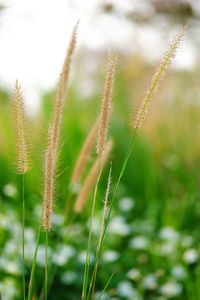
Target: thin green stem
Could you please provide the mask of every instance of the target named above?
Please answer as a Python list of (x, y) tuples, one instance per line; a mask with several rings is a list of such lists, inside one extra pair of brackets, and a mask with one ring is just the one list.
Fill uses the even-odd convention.
[(26, 295), (25, 286), (25, 178), (24, 174), (21, 175), (22, 183), (22, 277), (23, 285), (22, 283), (23, 289), (23, 299), (25, 300)]
[[(102, 242), (103, 242), (109, 221), (112, 209), (114, 202), (118, 189), (119, 185), (124, 174), (124, 172), (128, 163), (129, 159), (133, 149), (133, 144), (134, 140), (138, 127), (137, 127), (135, 128), (134, 128), (131, 139), (126, 155), (120, 171), (120, 173), (116, 184), (115, 187), (112, 198), (111, 197), (110, 207), (108, 212), (107, 221), (105, 223), (104, 231), (102, 237)], [(99, 253), (101, 250), (102, 243), (101, 242)]]
[(45, 236), (46, 234), (45, 253), (45, 288), (44, 299), (47, 300), (48, 288), (48, 231), (46, 231)]
[(107, 282), (99, 297), (98, 300), (100, 300), (102, 298), (103, 294), (107, 288), (111, 281), (113, 277), (117, 270), (116, 268), (112, 273)]
[(84, 270), (84, 276), (82, 294), (82, 300), (86, 299), (84, 298), (88, 299), (87, 294), (88, 282), (90, 263), (90, 252), (92, 235), (92, 231), (94, 214), (96, 203), (97, 194), (99, 183), (101, 176), (102, 171), (101, 164), (101, 155), (99, 155), (98, 158), (98, 175), (97, 180), (95, 186), (93, 199), (91, 215), (91, 219), (90, 223), (89, 234), (87, 250), (85, 267)]
[(32, 298), (33, 283), (34, 279), (35, 270), (37, 257), (37, 254), (39, 246), (40, 237), (41, 229), (41, 225), (39, 225), (39, 227), (37, 237), (36, 246), (35, 248), (33, 261), (31, 271), (30, 279), (29, 283), (28, 296), (28, 300), (31, 300)]

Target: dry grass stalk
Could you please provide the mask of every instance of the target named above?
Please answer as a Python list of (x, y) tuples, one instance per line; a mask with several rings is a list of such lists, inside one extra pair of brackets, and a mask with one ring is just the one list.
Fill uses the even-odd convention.
[[(99, 159), (97, 159), (94, 163), (88, 175), (80, 192), (75, 202), (74, 209), (75, 212), (77, 213), (81, 213), (86, 201), (87, 201), (88, 195), (90, 191), (94, 185), (96, 181), (98, 176), (99, 166)], [(108, 141), (104, 151), (102, 152), (102, 156), (100, 168), (104, 168), (103, 167), (109, 156), (112, 149), (113, 144), (112, 141)]]
[(58, 83), (56, 95), (54, 111), (52, 127), (53, 140), (55, 147), (55, 160), (57, 157), (57, 152), (59, 141), (61, 124), (62, 120), (62, 114), (63, 110), (68, 86), (70, 69), (71, 65), (72, 58), (76, 47), (77, 39), (77, 33), (79, 22), (80, 21), (78, 21), (73, 29), (69, 45), (67, 51), (66, 58), (65, 58), (63, 66)]
[(97, 133), (98, 127), (98, 122), (95, 122), (95, 123), (91, 129), (83, 145), (79, 155), (78, 159), (74, 168), (71, 180), (72, 183), (75, 183), (79, 182), (82, 172), (86, 164), (88, 158), (91, 152), (93, 146), (96, 140)]
[(14, 117), (15, 123), (16, 139), (17, 159), (17, 172), (20, 174), (25, 174), (28, 170), (28, 150), (25, 133), (25, 123), (24, 104), (21, 89), (18, 80), (16, 80), (15, 91), (14, 99), (13, 103), (14, 109)]
[(111, 53), (108, 54), (107, 63), (106, 78), (105, 80), (103, 96), (102, 102), (102, 106), (100, 116), (98, 133), (97, 148), (97, 154), (101, 154), (104, 149), (106, 144), (107, 134), (111, 109), (112, 96), (114, 79), (116, 66), (117, 58)]
[(133, 128), (140, 128), (147, 114), (154, 95), (158, 88), (160, 83), (165, 75), (167, 70), (171, 64), (172, 60), (175, 56), (177, 49), (179, 46), (184, 37), (185, 33), (185, 28), (181, 28), (178, 33), (174, 38), (169, 48), (165, 54), (163, 59), (158, 67), (155, 72), (148, 88), (139, 109), (135, 119), (133, 123)]
[(45, 155), (45, 159), (44, 180), (44, 189), (43, 210), (43, 227), (45, 231), (49, 231), (51, 229), (52, 223), (51, 218), (52, 220), (52, 209), (53, 205), (54, 189), (54, 165), (55, 167), (54, 160), (55, 156), (54, 155), (54, 145), (53, 140), (52, 127), (50, 127), (48, 135), (48, 139), (47, 148)]

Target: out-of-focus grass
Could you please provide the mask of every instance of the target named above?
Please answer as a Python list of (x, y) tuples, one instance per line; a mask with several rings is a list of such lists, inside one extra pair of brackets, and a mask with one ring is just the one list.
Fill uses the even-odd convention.
[[(200, 206), (199, 202), (200, 156), (199, 128), (200, 111), (197, 72), (177, 72), (171, 74), (153, 103), (152, 111), (146, 120), (143, 128), (138, 132), (133, 151), (115, 201), (111, 222), (103, 248), (103, 256), (97, 278), (97, 290), (101, 291), (113, 270), (117, 267), (117, 272), (112, 281), (104, 299), (178, 299), (198, 300), (200, 296), (199, 269), (198, 261), (199, 253)], [(59, 267), (48, 299), (79, 299), (82, 284), (83, 268), (82, 257), (86, 248), (88, 231), (89, 201), (80, 219), (75, 225), (70, 238), (65, 237), (65, 229), (59, 227), (61, 214), (67, 198), (71, 172), (82, 144), (99, 111), (101, 96), (83, 101), (77, 97), (75, 84), (71, 90), (64, 114), (56, 192), (56, 225), (50, 237), (53, 264)], [(0, 113), (0, 202), (1, 206), (0, 219), (1, 245), (0, 270), (1, 286), (2, 290), (10, 284), (13, 289), (13, 295), (4, 299), (21, 299), (17, 295), (18, 279), (20, 275), (20, 264), (17, 242), (13, 237), (13, 232), (20, 232), (21, 212), (20, 197), (15, 169), (15, 155), (10, 102), (8, 94), (1, 92)], [(109, 134), (113, 137), (115, 145), (112, 156), (113, 168), (113, 185), (118, 175), (131, 137), (130, 121), (134, 116), (144, 88), (148, 82), (149, 68), (138, 58), (128, 62), (119, 72), (116, 82), (112, 117)], [(27, 247), (34, 248), (34, 233), (40, 221), (43, 186), (43, 163), (47, 129), (53, 106), (53, 92), (45, 95), (38, 115), (28, 121), (27, 127), (29, 134), (31, 169), (26, 178), (26, 223), (28, 228), (27, 235)], [(105, 170), (98, 197), (97, 220), (103, 206), (102, 201), (106, 183), (107, 170)], [(43, 281), (42, 265), (42, 246), (37, 269), (37, 279), (39, 288)], [(64, 235), (65, 244), (57, 245), (54, 236)], [(27, 280), (30, 269), (31, 257), (27, 257)], [(94, 249), (98, 234), (94, 234)], [(88, 167), (93, 163), (91, 158)], [(126, 294), (127, 289), (130, 295)]]

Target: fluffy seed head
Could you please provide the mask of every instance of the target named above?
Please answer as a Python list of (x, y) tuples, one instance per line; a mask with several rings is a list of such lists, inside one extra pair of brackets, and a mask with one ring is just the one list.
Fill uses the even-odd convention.
[(116, 65), (116, 61), (117, 63), (116, 57), (111, 53), (108, 54), (107, 63), (106, 78), (105, 80), (102, 104), (99, 122), (98, 134), (97, 145), (97, 154), (101, 154), (104, 149), (106, 144), (107, 134), (111, 110), (111, 106), (113, 87), (114, 80)]
[(54, 111), (52, 128), (53, 140), (55, 147), (55, 155), (57, 158), (57, 152), (59, 141), (61, 124), (62, 122), (62, 114), (63, 110), (68, 87), (69, 77), (72, 59), (76, 47), (77, 39), (77, 33), (79, 22), (80, 21), (78, 21), (73, 29), (69, 45), (60, 76), (57, 87), (55, 103)]
[[(99, 164), (99, 159), (97, 159), (94, 163), (87, 177), (79, 194), (75, 202), (74, 209), (75, 212), (80, 214), (86, 202), (90, 191), (94, 185), (96, 181), (98, 176)], [(104, 168), (103, 167), (109, 156), (112, 149), (113, 144), (112, 141), (108, 141), (106, 145), (105, 149), (102, 153), (101, 159), (101, 163), (100, 168)]]
[(17, 79), (16, 81), (15, 88), (15, 93), (13, 102), (14, 112), (14, 119), (15, 125), (16, 139), (17, 159), (17, 172), (20, 174), (25, 174), (28, 170), (28, 152), (26, 139), (25, 132), (25, 123), (24, 104), (21, 89), (21, 88)]
[(55, 159), (54, 152), (54, 146), (53, 141), (52, 128), (50, 127), (48, 135), (48, 140), (47, 147), (45, 155), (45, 159), (44, 180), (44, 189), (43, 210), (43, 227), (45, 231), (49, 231), (51, 229), (52, 223), (52, 210), (53, 206), (54, 188), (54, 164), (55, 166), (54, 159)]
[(158, 67), (155, 72), (148, 88), (142, 101), (135, 119), (132, 126), (137, 129), (141, 126), (147, 114), (154, 95), (158, 88), (160, 83), (165, 75), (172, 61), (172, 60), (175, 56), (177, 49), (179, 46), (184, 37), (185, 32), (185, 28), (181, 28), (177, 34), (174, 38), (163, 58), (163, 59)]

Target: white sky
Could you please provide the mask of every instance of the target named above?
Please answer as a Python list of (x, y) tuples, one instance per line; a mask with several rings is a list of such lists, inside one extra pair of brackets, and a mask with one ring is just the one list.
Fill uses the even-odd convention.
[[(84, 52), (104, 52), (113, 47), (124, 53), (131, 54), (138, 45), (147, 57), (154, 60), (162, 55), (162, 48), (166, 48), (167, 43), (158, 32), (158, 27), (153, 29), (149, 27), (144, 28), (136, 27), (125, 19), (123, 13), (129, 10), (133, 0), (112, 0), (117, 9), (117, 15), (107, 15), (99, 13), (96, 6), (104, 0), (4, 0), (7, 7), (0, 17), (0, 85), (11, 90), (17, 77), (23, 86), (26, 101), (34, 107), (38, 105), (39, 98), (41, 91), (51, 88), (55, 86), (64, 57), (71, 30), (79, 17), (81, 21), (79, 35), (78, 39), (79, 51), (84, 48)], [(195, 64), (194, 55), (194, 50), (191, 44), (185, 43), (176, 59), (175, 66), (186, 68), (190, 68)], [(88, 65), (85, 61), (84, 65)]]

